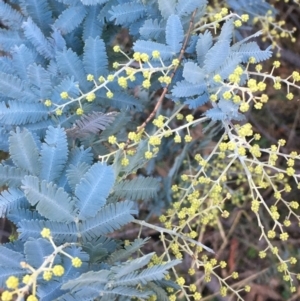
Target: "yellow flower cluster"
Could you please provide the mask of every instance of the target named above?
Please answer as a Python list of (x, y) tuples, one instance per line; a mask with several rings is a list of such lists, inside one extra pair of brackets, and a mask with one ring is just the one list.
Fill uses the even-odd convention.
[(153, 124), (159, 128), (162, 128), (164, 125), (164, 116), (160, 115), (155, 119), (153, 120)]
[(252, 125), (250, 123), (246, 123), (246, 124), (242, 126), (238, 129), (238, 133), (241, 137), (252, 136), (253, 134)]
[(69, 98), (68, 92), (64, 92), (66, 91), (62, 92), (61, 93), (60, 95), (62, 99), (66, 99)]
[(79, 257), (76, 257), (72, 258), (72, 267), (73, 265), (76, 269), (77, 268), (81, 267), (82, 263), (81, 259)]
[(87, 94), (89, 95), (86, 96), (86, 98), (88, 102), (92, 102), (96, 97), (95, 93), (91, 92)]
[(51, 100), (47, 99), (48, 100), (45, 100), (44, 104), (45, 106), (50, 107), (52, 104)]

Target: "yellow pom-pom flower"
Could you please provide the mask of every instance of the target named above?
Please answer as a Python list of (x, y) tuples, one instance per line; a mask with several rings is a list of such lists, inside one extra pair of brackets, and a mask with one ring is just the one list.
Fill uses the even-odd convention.
[(117, 138), (116, 137), (112, 135), (113, 136), (109, 136), (108, 138), (108, 142), (111, 144), (115, 144), (117, 142)]
[(114, 95), (111, 91), (108, 91), (106, 94), (107, 98), (111, 99)]
[(41, 236), (44, 238), (50, 238), (51, 234), (51, 232), (49, 228), (43, 228), (43, 230), (41, 232)]
[(88, 102), (93, 102), (91, 101), (95, 100), (96, 96), (95, 93), (92, 92), (90, 93), (86, 96), (86, 98)]
[(77, 116), (78, 115), (82, 115), (84, 112), (82, 108), (78, 108), (76, 111)]
[(53, 275), (52, 271), (48, 270), (46, 271), (44, 271), (43, 275), (43, 279), (46, 281), (50, 281), (52, 279), (52, 275)]
[(155, 59), (156, 59), (160, 58), (160, 52), (156, 50), (155, 49), (152, 53), (152, 57)]
[(128, 85), (127, 82), (126, 78), (124, 77), (120, 77), (119, 76), (118, 81), (119, 86), (125, 89), (126, 89)]
[(74, 257), (72, 260), (72, 267), (73, 265), (76, 269), (77, 268), (81, 267), (82, 263), (81, 259), (78, 257)]
[(52, 271), (54, 275), (59, 277), (63, 275), (65, 270), (64, 271), (64, 267), (61, 265), (55, 265), (52, 270)]
[(11, 289), (15, 289), (18, 288), (19, 283), (19, 279), (18, 278), (14, 276), (10, 276), (6, 281), (6, 284), (7, 288)]
[(26, 300), (27, 301), (38, 301), (37, 297), (33, 295), (29, 295)]
[(150, 80), (144, 80), (142, 84), (142, 85), (145, 89), (149, 89), (151, 85), (151, 84)]
[(68, 92), (65, 92), (65, 91), (60, 94), (60, 95), (62, 99), (66, 99), (69, 98)]
[(115, 45), (113, 48), (113, 51), (116, 52), (120, 52), (121, 49), (119, 45)]
[(88, 82), (89, 81), (93, 81), (94, 80), (94, 76), (92, 74), (88, 74), (87, 77)]
[(44, 104), (45, 106), (50, 107), (52, 104), (51, 100), (47, 99), (48, 100), (45, 100)]
[(11, 292), (7, 291), (3, 291), (2, 295), (1, 296), (1, 300), (4, 301), (11, 301), (13, 297), (13, 294)]
[(57, 109), (55, 112), (57, 116), (61, 116), (63, 112), (61, 109)]

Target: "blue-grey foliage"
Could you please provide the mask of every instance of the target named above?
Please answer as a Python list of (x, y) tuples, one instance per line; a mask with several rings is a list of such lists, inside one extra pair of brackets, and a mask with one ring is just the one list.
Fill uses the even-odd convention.
[[(112, 63), (116, 60), (111, 46), (121, 27), (127, 28), (132, 36), (133, 51), (147, 53), (153, 66), (160, 67), (161, 63), (152, 58), (152, 51), (157, 50), (166, 67), (181, 54), (192, 12), (196, 11), (196, 17), (200, 21), (206, 10), (207, 0), (18, 0), (6, 1), (0, 0), (0, 17), (2, 26), (0, 33), (0, 151), (9, 152), (10, 159), (0, 163), (0, 185), (8, 188), (0, 193), (0, 216), (10, 219), (15, 225), (18, 235), (14, 242), (0, 246), (0, 287), (4, 287), (6, 279), (12, 275), (21, 277), (28, 272), (19, 263), (24, 261), (37, 269), (54, 250), (49, 241), (41, 237), (41, 230), (49, 228), (55, 244), (73, 244), (64, 250), (73, 257), (79, 257), (83, 263), (80, 268), (75, 268), (67, 256), (57, 255), (54, 262), (64, 265), (65, 275), (50, 282), (39, 279), (37, 294), (40, 300), (129, 300), (133, 297), (144, 299), (156, 293), (158, 300), (167, 300), (167, 294), (163, 288), (171, 286), (178, 289), (174, 282), (162, 280), (168, 270), (180, 262), (176, 259), (163, 265), (148, 266), (152, 253), (128, 261), (148, 240), (138, 239), (123, 248), (121, 242), (107, 236), (132, 221), (137, 213), (136, 201), (153, 198), (162, 203), (158, 196), (159, 180), (140, 176), (126, 180), (127, 176), (145, 165), (148, 160), (143, 156), (148, 149), (147, 141), (140, 142), (128, 166), (120, 165), (122, 150), (117, 151), (113, 162), (95, 162), (95, 156), (104, 154), (108, 147), (107, 138), (113, 134), (126, 143), (127, 130), (136, 127), (131, 117), (143, 110), (146, 102), (136, 97), (135, 88), (142, 85), (143, 77), (137, 75), (135, 83), (128, 82), (129, 90), (124, 90), (117, 83), (120, 73), (104, 87), (100, 87), (102, 78), (114, 73)], [(271, 55), (270, 48), (263, 50), (253, 40), (258, 34), (233, 42), (234, 32), (233, 20), (229, 20), (223, 24), (220, 34), (214, 38), (210, 30), (192, 34), (186, 48), (186, 52), (170, 86), (168, 97), (195, 109), (209, 102), (209, 96), (223, 87), (212, 79), (218, 73), (225, 82), (237, 66), (243, 67), (252, 56), (258, 62), (268, 59)], [(202, 114), (214, 122), (226, 120), (242, 120), (243, 116), (239, 111), (239, 105), (221, 98)], [(227, 0), (227, 4), (237, 13), (264, 14), (269, 10), (275, 12), (268, 3), (262, 0)], [(179, 150), (180, 146), (174, 146), (166, 139), (157, 157), (169, 156), (165, 149)], [(153, 92), (166, 85), (156, 82), (149, 91)], [(86, 101), (87, 95), (95, 92), (95, 100), (91, 103)], [(180, 160), (175, 161), (172, 176), (178, 169), (178, 165), (183, 159), (184, 154)], [(81, 117), (76, 114), (78, 107), (82, 108), (85, 114)], [(107, 88), (113, 92), (113, 97), (107, 98)], [(167, 192), (171, 184), (169, 178), (164, 188)], [(62, 108), (61, 114), (55, 114), (57, 106)], [(155, 157), (148, 167), (148, 171), (154, 166)], [(61, 92), (67, 92), (68, 98), (62, 96)], [(87, 75), (92, 75), (94, 79), (88, 80)], [(185, 146), (183, 155), (190, 146)]]

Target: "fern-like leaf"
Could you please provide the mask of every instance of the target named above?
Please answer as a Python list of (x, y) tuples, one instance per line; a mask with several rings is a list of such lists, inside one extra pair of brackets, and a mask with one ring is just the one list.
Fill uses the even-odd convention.
[(203, 94), (196, 98), (190, 99), (186, 99), (186, 101), (184, 101), (184, 104), (188, 105), (190, 109), (195, 109), (203, 105), (209, 101), (209, 97), (208, 93), (203, 93)]
[(206, 83), (204, 82), (196, 84), (193, 84), (184, 80), (183, 81), (177, 82), (171, 92), (176, 97), (189, 97), (202, 94), (206, 89)]
[(196, 45), (197, 60), (199, 65), (202, 67), (204, 64), (205, 57), (210, 48), (212, 47), (213, 41), (212, 35), (210, 31), (206, 30), (203, 34), (200, 34)]
[(115, 251), (118, 245), (116, 241), (116, 240), (103, 236), (99, 236), (97, 239), (90, 242), (86, 242), (83, 247), (85, 251), (89, 254), (91, 263), (103, 262), (103, 260), (108, 257), (107, 256)]
[(164, 301), (169, 301), (169, 298), (166, 291), (160, 286), (153, 282), (148, 282), (146, 287), (150, 289), (150, 290), (154, 292), (157, 297), (157, 300)]
[(220, 121), (225, 120), (227, 116), (226, 115), (220, 108), (216, 107), (214, 108), (208, 109), (205, 114), (206, 117), (207, 115), (207, 117), (212, 119), (212, 121)]
[(36, 144), (32, 135), (26, 128), (21, 131), (18, 127), (15, 132), (11, 132), (11, 135), (9, 139), (10, 145), (9, 149), (10, 155), (15, 165), (20, 168), (34, 175), (38, 175), (39, 171), (39, 166), (38, 162), (39, 156), (38, 150)]
[(174, 53), (179, 53), (181, 49), (184, 36), (184, 33), (182, 25), (180, 19), (177, 15), (172, 15), (168, 18), (166, 26), (166, 41), (169, 46)]
[(107, 73), (108, 60), (107, 58), (105, 46), (104, 41), (98, 37), (95, 38), (89, 37), (85, 42), (84, 50), (83, 63), (87, 74), (92, 74), (95, 78), (99, 78), (100, 75), (105, 76)]
[(45, 181), (40, 181), (38, 177), (30, 176), (25, 176), (24, 180), (22, 181), (23, 185), (22, 187), (29, 202), (34, 206), (36, 205), (36, 208), (40, 214), (51, 220), (61, 222), (69, 222), (74, 221), (74, 209), (73, 204), (69, 196), (62, 188), (58, 188), (55, 184)]
[(35, 47), (38, 52), (43, 56), (48, 59), (49, 59), (53, 58), (54, 54), (53, 48), (49, 42), (45, 37), (40, 28), (33, 22), (31, 18), (27, 18), (29, 19), (25, 22), (24, 22), (22, 26), (24, 30), (24, 33), (26, 37)]
[(42, 145), (41, 152), (41, 159), (40, 157), (41, 167), (40, 178), (49, 182), (53, 181), (59, 177), (67, 161), (68, 157), (68, 149), (66, 133), (61, 127), (56, 128), (49, 126), (46, 134), (45, 141)]
[(25, 9), (24, 13), (29, 15), (32, 19), (42, 31), (48, 33), (50, 30), (50, 24), (52, 24), (52, 17), (51, 10), (49, 4), (47, 0), (21, 0), (21, 7), (23, 10)]
[(80, 83), (83, 87), (87, 88), (89, 86), (86, 84), (86, 75), (84, 71), (84, 67), (82, 62), (79, 58), (77, 54), (70, 49), (64, 49), (63, 51), (57, 54), (56, 58), (58, 65), (58, 66), (62, 73), (66, 75), (71, 77), (74, 76), (75, 80)]
[(40, 65), (32, 64), (27, 69), (28, 78), (30, 83), (36, 87), (39, 91), (40, 98), (42, 99), (46, 99), (50, 97), (52, 93), (53, 87), (52, 89), (51, 77), (50, 73), (41, 66)]
[(87, 12), (84, 6), (80, 5), (76, 6), (71, 6), (65, 9), (59, 16), (56, 20), (53, 25), (56, 29), (60, 30), (62, 34), (66, 34), (69, 33), (75, 29), (83, 20), (86, 15)]
[(164, 31), (164, 30), (160, 25), (157, 19), (151, 20), (153, 19), (147, 19), (139, 30), (140, 35), (145, 39), (152, 39), (150, 38), (157, 39)]
[(0, 1), (0, 15), (1, 23), (8, 28), (17, 29), (21, 26), (22, 23), (24, 18), (22, 14), (16, 9), (15, 9), (4, 1)]
[(207, 53), (205, 56), (204, 67), (208, 73), (212, 72), (218, 69), (220, 65), (224, 62), (229, 54), (230, 50), (230, 41), (226, 40), (219, 40)]
[(225, 40), (231, 42), (234, 29), (233, 20), (234, 19), (229, 19), (223, 24), (221, 32), (218, 38), (218, 41), (223, 40)]
[[(1, 72), (0, 73), (0, 93), (8, 97), (15, 98), (20, 98), (23, 96), (25, 88), (25, 82), (24, 82), (19, 78), (15, 76)], [(1, 112), (0, 115), (1, 117)]]
[[(26, 258), (26, 262), (32, 266), (32, 267), (36, 268), (40, 267), (43, 263), (46, 257), (53, 253), (53, 247), (49, 240), (48, 240), (40, 238), (36, 240), (31, 240), (27, 241), (24, 245), (24, 251)], [(57, 263), (59, 258), (55, 256), (55, 262)]]
[(163, 0), (158, 0), (158, 6), (160, 11), (163, 18), (167, 19), (170, 15), (175, 14), (176, 0), (171, 0), (167, 1)]
[(0, 197), (0, 217), (4, 217), (10, 210), (11, 208), (19, 206), (20, 204), (26, 200), (26, 199), (23, 192), (20, 189), (16, 188), (10, 188), (7, 190), (5, 190), (1, 192)]
[(83, 137), (87, 135), (92, 133), (94, 134), (98, 134), (100, 130), (105, 130), (107, 126), (113, 123), (117, 114), (119, 113), (115, 112), (112, 112), (104, 114), (105, 113), (99, 112), (91, 112), (93, 113), (87, 115), (83, 115), (80, 119), (76, 121), (73, 127), (73, 128), (67, 130), (67, 132), (70, 136), (75, 137)]
[(85, 5), (91, 5), (95, 6), (94, 5), (107, 3), (109, 0), (81, 0), (81, 2)]
[(39, 300), (51, 301), (54, 300), (59, 300), (60, 296), (64, 294), (64, 291), (61, 290), (61, 282), (59, 281), (50, 281), (50, 282), (42, 284), (37, 287), (37, 295), (39, 298)]
[(47, 109), (44, 104), (36, 103), (22, 103), (15, 101), (8, 101), (8, 104), (5, 104), (5, 102), (0, 102), (0, 119), (1, 123), (8, 125), (22, 125), (28, 123), (35, 123), (44, 119), (48, 118), (48, 113)]
[[(239, 52), (233, 53), (231, 52), (223, 64), (216, 72), (220, 75), (223, 80), (227, 79), (229, 75), (233, 72), (236, 67), (242, 60), (242, 54), (238, 53)], [(213, 82), (213, 79), (211, 79), (211, 82)]]
[(155, 253), (156, 252), (152, 252), (152, 253), (147, 254), (138, 258), (128, 261), (122, 264), (120, 268), (120, 266), (114, 266), (110, 269), (115, 273), (114, 277), (119, 278), (130, 273), (139, 269), (140, 269), (148, 264)]
[(167, 271), (167, 270), (180, 263), (182, 261), (178, 260), (174, 260), (162, 265), (160, 265), (154, 266), (143, 270), (139, 273), (135, 271), (131, 273), (114, 280), (114, 281), (108, 283), (115, 287), (120, 286), (134, 286), (138, 284), (147, 284), (147, 282), (156, 280), (160, 280), (166, 275)]
[(102, 208), (100, 212), (94, 217), (86, 220), (80, 225), (80, 231), (82, 236), (85, 241), (88, 241), (101, 235), (105, 235), (114, 231), (133, 220), (133, 216), (132, 215), (138, 212), (133, 208), (135, 203), (128, 201), (123, 201), (115, 204), (110, 204)]
[(272, 54), (271, 50), (271, 46), (269, 47), (265, 50), (261, 50), (257, 44), (256, 42), (248, 42), (250, 43), (245, 43), (240, 46), (237, 50), (236, 52), (241, 55), (242, 55), (242, 62), (244, 63), (248, 62), (250, 57), (254, 57), (257, 64), (258, 63), (265, 60), (266, 60), (270, 58)]
[(8, 219), (16, 225), (21, 221), (24, 220), (44, 220), (45, 218), (40, 215), (37, 211), (34, 211), (29, 208), (31, 206), (30, 205), (26, 199), (25, 197), (26, 204), (25, 202), (27, 208), (23, 208), (24, 206), (24, 204), (20, 204), (21, 208), (17, 207), (14, 207), (10, 209), (8, 214), (6, 216)]
[(27, 68), (36, 61), (37, 57), (37, 53), (24, 45), (19, 45), (21, 46), (15, 46), (11, 51), (13, 63), (15, 71), (15, 74), (19, 76), (22, 80), (27, 80)]
[(6, 185), (12, 188), (12, 187), (16, 187), (20, 186), (21, 182), (21, 181), (25, 175), (28, 175), (28, 171), (23, 170), (23, 169), (11, 166), (8, 166), (0, 164), (0, 186), (2, 186)]
[(150, 238), (145, 238), (147, 239), (135, 239), (131, 244), (124, 247), (124, 249), (121, 249), (116, 251), (110, 255), (107, 261), (110, 264), (114, 264), (119, 261), (129, 258), (132, 254), (138, 251), (146, 244), (149, 239)]
[(66, 223), (58, 222), (43, 220), (21, 220), (18, 224), (19, 239), (23, 241), (27, 241), (31, 238), (35, 238), (37, 239), (41, 237), (41, 232), (43, 228), (47, 228), (51, 229), (51, 235), (57, 244), (62, 244), (66, 242), (76, 242), (78, 238), (77, 235), (78, 231), (75, 223), (72, 222), (67, 224)]
[(127, 199), (136, 200), (142, 199), (143, 200), (147, 200), (156, 196), (159, 185), (157, 179), (150, 177), (137, 177), (131, 180), (125, 180), (117, 184), (114, 188), (114, 195), (119, 198), (123, 198)]
[(113, 288), (112, 290), (108, 289), (105, 289), (101, 290), (101, 293), (105, 294), (109, 294), (107, 299), (105, 300), (111, 300), (111, 299), (110, 295), (115, 296), (113, 295), (118, 295), (127, 297), (132, 299), (132, 297), (140, 298), (142, 299), (146, 299), (152, 294), (154, 294), (150, 291), (143, 291), (130, 287), (124, 287), (120, 286), (120, 287)]
[(26, 261), (25, 260), (24, 256), (20, 253), (7, 248), (5, 246), (1, 245), (0, 248), (0, 266), (2, 267), (6, 267), (19, 269), (21, 267), (20, 263), (24, 261)]
[(75, 194), (78, 199), (77, 206), (79, 210), (78, 219), (85, 219), (94, 216), (106, 202), (106, 199), (111, 189), (114, 182), (114, 173), (112, 168), (104, 164), (99, 163), (95, 163), (87, 172), (76, 187)]
[(109, 14), (112, 16), (108, 19), (111, 21), (115, 21), (115, 24), (119, 25), (123, 25), (129, 22), (131, 23), (136, 21), (140, 18), (145, 14), (145, 10), (144, 5), (133, 1), (134, 2), (129, 2), (117, 5), (118, 6), (112, 6), (111, 11), (110, 9)]
[(68, 166), (72, 165), (70, 164), (77, 166), (82, 162), (84, 162), (88, 164), (89, 165), (91, 165), (93, 161), (93, 155), (90, 148), (85, 149), (82, 147), (76, 147), (72, 149), (69, 156)]
[[(9, 30), (1, 28), (0, 29), (0, 38), (1, 42), (0, 49), (3, 51), (10, 51), (10, 49), (14, 46), (18, 46), (22, 44), (23, 40), (22, 40), (18, 31)], [(2, 68), (0, 69), (3, 71), (4, 71)]]
[(176, 6), (176, 14), (180, 16), (185, 16), (190, 14), (196, 9), (201, 7), (202, 6), (206, 5), (207, 1), (205, 0), (179, 0)]
[(105, 139), (105, 140), (110, 136), (120, 132), (125, 126), (126, 125), (130, 122), (131, 118), (127, 113), (123, 111), (118, 114), (118, 118), (115, 119), (113, 124), (110, 125), (102, 132), (100, 134), (101, 139)]
[(102, 21), (98, 18), (101, 8), (98, 4), (97, 6), (86, 7), (88, 17), (84, 19), (83, 28), (83, 36), (82, 34), (83, 41), (87, 40), (90, 37), (94, 39), (98, 36), (102, 36), (103, 27), (104, 25)]
[(68, 182), (72, 190), (74, 191), (77, 184), (79, 184), (81, 180), (89, 169), (90, 167), (90, 165), (84, 162), (81, 162), (81, 163), (75, 166), (71, 164), (66, 172), (67, 176)]
[(87, 287), (91, 285), (91, 286), (103, 284), (106, 284), (107, 281), (110, 273), (112, 273), (108, 270), (101, 270), (96, 272), (94, 271), (90, 271), (81, 275), (81, 276), (73, 280), (68, 281), (68, 282), (63, 284), (62, 287), (63, 290), (77, 291), (87, 286)]
[(188, 62), (184, 64), (183, 72), (183, 76), (187, 82), (194, 84), (204, 83), (203, 82), (205, 78), (205, 72), (196, 64), (192, 62)]

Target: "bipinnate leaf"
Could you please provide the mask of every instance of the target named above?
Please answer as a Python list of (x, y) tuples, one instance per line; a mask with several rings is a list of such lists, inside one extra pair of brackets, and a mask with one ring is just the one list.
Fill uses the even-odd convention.
[(192, 62), (186, 62), (183, 69), (183, 76), (185, 79), (187, 81), (193, 84), (198, 84), (203, 82), (205, 77), (205, 74), (203, 70), (196, 64)]
[(41, 167), (40, 178), (49, 182), (53, 181), (59, 177), (67, 161), (68, 157), (68, 149), (66, 133), (63, 129), (59, 127), (55, 128), (51, 126), (49, 126), (46, 133), (45, 141), (42, 145), (40, 162), (41, 160)]
[(206, 71), (209, 73), (213, 72), (219, 68), (223, 63), (226, 59), (230, 52), (230, 41), (226, 40), (219, 40), (209, 51), (205, 56), (204, 66)]
[(48, 240), (40, 238), (39, 239), (27, 241), (24, 245), (24, 249), (26, 258), (26, 262), (32, 266), (32, 267), (36, 268), (40, 267), (43, 263), (46, 257), (53, 253), (53, 247), (49, 240)]
[(77, 120), (72, 128), (67, 130), (67, 132), (70, 136), (75, 137), (83, 137), (92, 133), (92, 134), (96, 134), (100, 132), (102, 129), (102, 131), (106, 129), (106, 127), (113, 123), (118, 113), (116, 112), (105, 113), (99, 112), (93, 112), (87, 115), (83, 115), (79, 120)]
[(99, 237), (99, 235), (105, 235), (119, 229), (126, 224), (130, 222), (134, 219), (133, 215), (138, 213), (134, 208), (134, 203), (129, 201), (123, 201), (115, 204), (111, 203), (104, 207), (99, 211), (95, 217), (87, 219), (80, 224), (79, 227), (83, 240), (86, 241)]
[(4, 267), (16, 268), (20, 268), (20, 263), (25, 260), (24, 256), (21, 253), (17, 252), (14, 251), (2, 245), (0, 247), (0, 270)]
[(29, 202), (34, 206), (36, 205), (36, 208), (40, 214), (52, 221), (65, 222), (69, 222), (74, 221), (74, 208), (73, 203), (70, 197), (61, 187), (57, 189), (57, 186), (51, 182), (49, 184), (46, 180), (40, 181), (38, 177), (32, 176), (25, 176), (24, 180), (22, 181), (23, 185), (22, 187)]
[(11, 135), (9, 139), (10, 146), (9, 147), (9, 152), (12, 160), (15, 165), (20, 168), (24, 170), (29, 172), (34, 175), (38, 175), (39, 171), (39, 166), (38, 162), (39, 156), (38, 150), (32, 134), (26, 129), (21, 130), (20, 128), (16, 128), (16, 132), (11, 132)]
[(98, 162), (93, 165), (86, 173), (77, 186), (75, 190), (75, 194), (78, 199), (76, 204), (79, 210), (78, 219), (84, 219), (95, 216), (100, 209), (106, 203), (106, 199), (111, 189), (115, 179), (114, 173), (112, 167)]
[(167, 1), (163, 0), (158, 0), (158, 6), (161, 13), (162, 17), (166, 19), (171, 15), (175, 13), (176, 0), (171, 0)]
[(106, 53), (105, 44), (103, 40), (98, 37), (94, 38), (90, 37), (85, 41), (84, 51), (83, 62), (85, 70), (87, 74), (91, 74), (96, 78), (97, 78), (101, 75), (106, 75), (107, 71), (107, 69), (108, 61)]
[(131, 180), (126, 180), (122, 181), (114, 186), (114, 196), (118, 197), (119, 198), (124, 198), (132, 200), (137, 200), (141, 199), (143, 200), (147, 200), (156, 196), (159, 187), (159, 183), (157, 179), (150, 177), (137, 177)]
[(156, 265), (149, 268), (143, 270), (139, 273), (136, 271), (132, 272), (113, 281), (112, 285), (116, 287), (119, 286), (133, 286), (139, 284), (145, 284), (150, 281), (159, 280), (161, 280), (166, 274), (169, 269), (178, 264), (182, 261), (178, 260), (174, 260), (164, 264), (160, 265)]
[(182, 42), (184, 37), (184, 33), (182, 25), (180, 19), (177, 15), (172, 15), (168, 18), (166, 26), (166, 41), (167, 43), (170, 47), (173, 52), (176, 53), (180, 52), (182, 46)]

